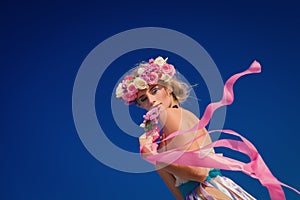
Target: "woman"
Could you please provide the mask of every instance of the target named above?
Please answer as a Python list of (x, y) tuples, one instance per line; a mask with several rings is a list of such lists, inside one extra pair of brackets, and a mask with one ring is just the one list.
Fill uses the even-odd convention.
[[(159, 152), (163, 152), (175, 149), (185, 152), (196, 150), (203, 146), (210, 144), (211, 140), (205, 128), (188, 132), (184, 134), (179, 134), (171, 138), (166, 140), (173, 132), (184, 130), (189, 130), (199, 123), (199, 119), (194, 114), (180, 106), (180, 103), (184, 101), (188, 96), (190, 88), (186, 83), (179, 81), (175, 78), (175, 69), (173, 65), (167, 63), (166, 59), (159, 57), (155, 59), (151, 59), (147, 62), (140, 63), (132, 73), (131, 75), (125, 77), (123, 81), (118, 86), (116, 92), (117, 97), (126, 101), (126, 103), (134, 103), (138, 106), (148, 111), (152, 114), (154, 109), (158, 114), (152, 120), (150, 116), (143, 123), (146, 133), (139, 138), (142, 156), (145, 158), (150, 155), (155, 155)], [(230, 179), (222, 176), (219, 169), (183, 165), (172, 163), (156, 162), (156, 170), (172, 193), (177, 199), (218, 199), (222, 200), (239, 199), (255, 199)], [(161, 137), (156, 126), (158, 120), (162, 127)], [(161, 141), (157, 147), (152, 143), (157, 140), (159, 135)], [(214, 153), (213, 147), (205, 153)], [(155, 122), (151, 124), (151, 120)]]

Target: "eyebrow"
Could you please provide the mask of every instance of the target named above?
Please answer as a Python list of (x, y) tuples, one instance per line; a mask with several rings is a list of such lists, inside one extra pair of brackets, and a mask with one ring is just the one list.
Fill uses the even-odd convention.
[(149, 88), (150, 91), (155, 87), (158, 85), (154, 85)]

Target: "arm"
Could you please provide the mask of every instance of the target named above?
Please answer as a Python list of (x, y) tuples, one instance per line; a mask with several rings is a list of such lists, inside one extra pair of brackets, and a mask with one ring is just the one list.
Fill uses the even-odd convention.
[[(170, 191), (175, 197), (178, 200), (183, 200), (183, 199), (179, 190), (176, 186), (175, 188), (175, 178), (172, 174), (167, 171), (163, 169), (161, 169), (156, 166), (156, 170), (157, 172), (163, 180), (166, 185)], [(141, 148), (141, 154), (143, 158), (147, 157), (147, 155), (152, 155), (156, 153), (152, 151), (150, 145), (152, 141), (152, 138), (150, 137), (146, 137), (146, 135), (144, 134), (138, 138), (141, 146), (143, 146), (142, 150)], [(159, 148), (163, 148), (162, 144), (161, 144)]]
[(157, 172), (163, 180), (166, 185), (171, 192), (175, 197), (178, 200), (183, 200), (183, 198), (178, 188), (176, 187), (175, 186), (175, 177), (171, 174), (163, 169), (157, 169)]
[(191, 180), (199, 182), (203, 182), (206, 178), (209, 172), (209, 168), (197, 167), (180, 165), (178, 164), (169, 164), (169, 165), (165, 163), (158, 163), (156, 168), (160, 168), (165, 171), (175, 175), (181, 178), (188, 179), (186, 180)]
[(148, 136), (147, 138), (146, 133), (145, 133), (139, 137), (139, 142), (141, 149), (142, 147), (141, 151), (141, 155), (144, 159), (145, 158), (149, 155), (153, 155), (158, 153), (157, 152), (152, 150), (152, 139), (154, 139), (150, 136)]
[[(162, 169), (181, 178), (183, 178), (189, 180), (197, 181), (201, 182), (205, 180), (209, 172), (209, 168), (200, 167), (186, 166), (177, 164), (157, 163), (157, 167)], [(164, 109), (160, 115), (160, 122), (163, 124), (164, 132), (167, 135), (176, 131), (180, 130), (180, 125), (182, 121), (181, 111), (176, 109)], [(194, 144), (190, 145), (188, 149), (186, 149), (187, 151), (198, 147), (198, 145), (196, 141)], [(206, 131), (204, 128), (201, 132)], [(166, 147), (166, 144), (162, 145)]]

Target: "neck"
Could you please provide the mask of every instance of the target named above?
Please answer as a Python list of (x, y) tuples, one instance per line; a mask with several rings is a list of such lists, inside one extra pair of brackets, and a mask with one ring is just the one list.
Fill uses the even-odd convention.
[(168, 107), (172, 108), (176, 107), (179, 108), (179, 102), (173, 98), (172, 99), (170, 103), (170, 106)]

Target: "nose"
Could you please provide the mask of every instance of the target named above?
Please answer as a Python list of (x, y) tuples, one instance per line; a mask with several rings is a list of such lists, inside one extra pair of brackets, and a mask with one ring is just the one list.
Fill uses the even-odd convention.
[(146, 95), (148, 96), (148, 98), (150, 106), (153, 106), (155, 104), (156, 100), (155, 96), (150, 94)]

